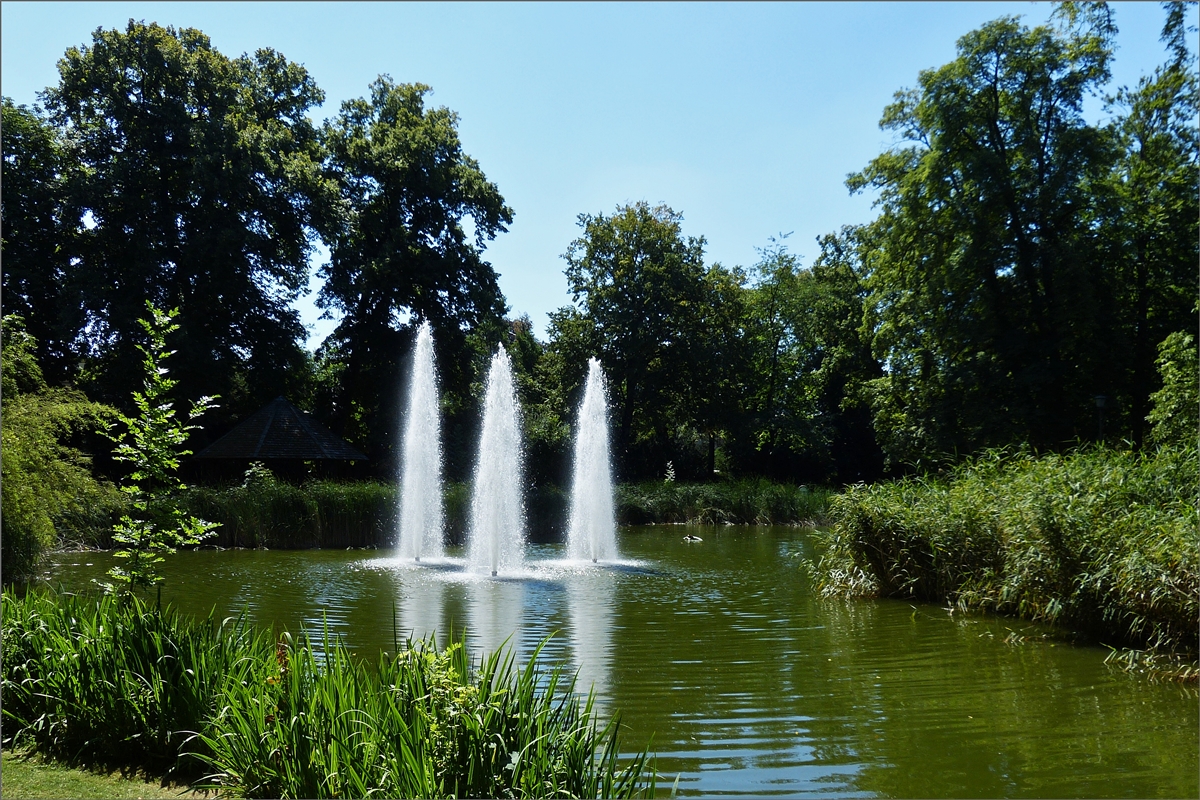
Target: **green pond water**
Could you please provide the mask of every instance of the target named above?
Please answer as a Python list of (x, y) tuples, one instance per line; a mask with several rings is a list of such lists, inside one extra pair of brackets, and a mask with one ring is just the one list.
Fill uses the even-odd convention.
[[(508, 640), (522, 658), (552, 632), (544, 658), (578, 670), (582, 688), (594, 686), (601, 714), (621, 713), (623, 751), (652, 745), (664, 793), (677, 778), (680, 794), (718, 794), (920, 797), (1197, 797), (1200, 793), (1200, 707), (1195, 689), (1119, 672), (1104, 665), (1104, 648), (1074, 645), (1048, 631), (1016, 620), (952, 614), (940, 607), (896, 601), (822, 601), (811, 595), (800, 563), (813, 555), (809, 534), (798, 527), (627, 527), (620, 532), (621, 564), (594, 566), (564, 562), (560, 545), (529, 545), (527, 574), (514, 580), (468, 575), (454, 562), (423, 566), (400, 563), (382, 551), (183, 551), (166, 562), (163, 598), (184, 611), (225, 616), (245, 610), (256, 623), (341, 635), (354, 651), (370, 657), (407, 636), (466, 631), (472, 648), (491, 649)], [(46, 577), (67, 589), (84, 587), (112, 564), (106, 553), (57, 553)], [(697, 544), (681, 540), (688, 530), (704, 538)]]

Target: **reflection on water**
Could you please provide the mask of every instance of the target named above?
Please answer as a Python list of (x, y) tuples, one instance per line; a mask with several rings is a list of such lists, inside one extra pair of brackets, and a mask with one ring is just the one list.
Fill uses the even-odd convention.
[(578, 668), (576, 690), (583, 694), (594, 691), (598, 710), (605, 713), (609, 710), (607, 700), (611, 691), (609, 683), (610, 662), (612, 658), (613, 620), (613, 604), (615, 588), (615, 575), (601, 569), (586, 569), (568, 583), (567, 595), (570, 621), (570, 638), (575, 664)]
[(493, 652), (508, 644), (514, 653), (519, 664), (527, 659), (528, 651), (521, 636), (525, 586), (522, 581), (496, 580), (475, 580), (466, 584), (468, 600), (467, 630), (468, 640), (476, 652)]
[[(899, 602), (824, 602), (810, 596), (799, 562), (813, 553), (805, 532), (791, 528), (709, 528), (700, 543), (684, 544), (680, 527), (623, 529), (619, 549), (631, 562), (596, 566), (562, 561), (562, 546), (530, 545), (527, 573), (516, 580), (464, 573), (460, 551), (421, 567), (363, 551), (238, 551), (181, 553), (166, 562), (163, 598), (191, 613), (248, 614), (252, 622), (342, 636), (353, 651), (371, 659), (400, 638), (465, 634), (475, 654), (509, 641), (521, 662), (551, 633), (542, 660), (579, 672), (579, 691), (594, 687), (601, 713), (621, 713), (623, 750), (629, 752), (652, 743), (666, 792), (677, 776), (681, 794), (720, 794), (917, 797), (1196, 796), (1200, 793), (1200, 711), (1194, 689), (1145, 681), (1104, 667), (1102, 648), (1071, 645), (1037, 627), (1006, 619), (950, 614), (940, 607)], [(78, 589), (112, 565), (108, 554), (58, 554), (52, 580)], [(1010, 628), (1027, 636), (1023, 645), (1004, 644)]]
[(403, 637), (416, 641), (447, 632), (445, 616), (446, 585), (441, 581), (421, 579), (417, 571), (413, 570), (414, 575), (412, 580), (406, 582), (401, 592), (399, 622)]

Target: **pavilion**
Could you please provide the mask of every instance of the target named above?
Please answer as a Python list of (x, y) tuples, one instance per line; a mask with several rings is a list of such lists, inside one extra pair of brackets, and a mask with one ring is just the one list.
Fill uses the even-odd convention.
[[(222, 473), (237, 464), (243, 468), (253, 461), (261, 461), (279, 475), (298, 475), (306, 471), (304, 462), (311, 462), (325, 472), (337, 463), (368, 461), (364, 454), (333, 433), (310, 415), (303, 412), (280, 395), (194, 456), (193, 461), (209, 462)], [(227, 469), (217, 467), (223, 461)]]

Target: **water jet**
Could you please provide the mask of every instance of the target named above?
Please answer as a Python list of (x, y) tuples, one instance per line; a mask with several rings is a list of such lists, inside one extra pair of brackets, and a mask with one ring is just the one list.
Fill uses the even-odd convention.
[(584, 394), (576, 420), (573, 477), (568, 535), (568, 557), (580, 560), (589, 559), (595, 564), (600, 559), (611, 560), (617, 558), (615, 518), (608, 429), (608, 413), (604, 373), (598, 360), (592, 357), (589, 362)]
[(441, 472), (440, 421), (436, 373), (431, 326), (423, 321), (418, 330), (413, 356), (405, 422), (400, 494), (399, 556), (413, 558), (418, 564), (423, 556), (439, 558), (443, 555), (443, 518)]
[(472, 570), (497, 576), (500, 571), (509, 572), (520, 570), (524, 559), (524, 524), (522, 503), (523, 454), (522, 450), (520, 411), (516, 396), (511, 359), (502, 347), (493, 357), (487, 378), (482, 427), (471, 501), (468, 543), (468, 562)]

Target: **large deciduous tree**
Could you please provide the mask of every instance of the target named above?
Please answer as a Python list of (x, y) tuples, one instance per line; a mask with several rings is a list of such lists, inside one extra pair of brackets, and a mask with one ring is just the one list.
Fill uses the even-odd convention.
[(75, 224), (71, 221), (65, 200), (72, 163), (66, 153), (58, 130), (46, 120), (40, 109), (16, 105), (8, 98), (4, 98), (2, 119), (3, 191), (0, 195), (0, 229), (3, 237), (0, 249), (3, 260), (3, 301), (6, 312), (22, 317), (36, 345), (41, 372), (51, 385), (62, 385), (77, 368), (71, 347), (83, 325), (72, 260), (75, 255)]
[(326, 282), (317, 302), (344, 315), (321, 355), (337, 363), (342, 382), (334, 399), (333, 420), (346, 436), (378, 457), (388, 452), (395, 427), (400, 361), (411, 344), (408, 323), (429, 320), (435, 331), (441, 378), (451, 406), (461, 406), (468, 397), (472, 363), (466, 333), (480, 326), (497, 326), (506, 308), (493, 267), (483, 258), (484, 244), (506, 229), (514, 214), (474, 159), (464, 152), (457, 131), (458, 115), (445, 107), (426, 108), (425, 99), (431, 88), (420, 84), (396, 84), (383, 75), (371, 85), (369, 98), (348, 101), (323, 131), (331, 170), (341, 189), (342, 218), (330, 235), (331, 261), (321, 269)]
[(917, 462), (930, 456), (1014, 441), (1030, 441), (1036, 446), (1061, 446), (1084, 432), (1093, 415), (1092, 396), (1102, 393), (1107, 344), (1100, 311), (1105, 281), (1085, 219), (1092, 200), (1088, 187), (1113, 163), (1109, 138), (1082, 118), (1082, 100), (1106, 81), (1114, 28), (1105, 7), (1064, 5), (1060, 10), (1061, 27), (1025, 27), (1015, 18), (998, 19), (959, 39), (957, 59), (942, 67), (920, 73), (919, 89), (899, 92), (880, 123), (903, 140), (849, 179), (851, 190), (876, 187), (882, 214), (861, 233), (860, 249), (870, 293), (867, 311), (876, 354), (887, 372), (873, 383), (873, 400), (880, 441), (893, 461)]
[(1184, 2), (1167, 3), (1167, 16), (1162, 38), (1168, 49), (1169, 60), (1150, 75), (1142, 77), (1135, 88), (1120, 88), (1111, 103), (1119, 113), (1109, 128), (1122, 155), (1094, 188), (1098, 202), (1091, 221), (1098, 232), (1101, 256), (1109, 267), (1108, 323), (1114, 330), (1114, 348), (1109, 354), (1109, 383), (1102, 388), (1117, 400), (1109, 414), (1139, 447), (1146, 435), (1146, 419), (1157, 378), (1155, 370), (1156, 345), (1172, 332), (1196, 329), (1192, 308), (1197, 296), (1197, 265), (1200, 261), (1200, 134), (1197, 124), (1199, 91), (1195, 55), (1188, 50)]
[(84, 359), (83, 384), (96, 396), (123, 404), (140, 381), (136, 347), (144, 336), (137, 323), (148, 300), (161, 307), (179, 307), (177, 377), (182, 395), (222, 394), (228, 413), (244, 412), (285, 389), (303, 369), (303, 328), (291, 303), (305, 285), (314, 227), (319, 225), (329, 192), (320, 171), (322, 153), (317, 132), (305, 114), (324, 97), (304, 68), (267, 48), (232, 60), (218, 52), (202, 32), (130, 21), (125, 31), (97, 29), (90, 46), (69, 49), (59, 64), (60, 81), (43, 94), (50, 119), (61, 131), (72, 170), (65, 190), (70, 219), (64, 233), (78, 241), (69, 276), (78, 289), (82, 320), (75, 346)]
[(641, 203), (619, 207), (612, 216), (583, 214), (578, 217), (583, 234), (570, 245), (564, 257), (569, 288), (580, 310), (563, 310), (554, 319), (554, 329), (580, 339), (565, 346), (579, 356), (588, 343), (602, 360), (607, 375), (615, 425), (616, 451), (624, 477), (661, 473), (666, 461), (681, 455), (671, 442), (681, 425), (712, 436), (733, 407), (736, 382), (724, 370), (738, 363), (736, 348), (740, 276), (716, 266), (706, 269), (703, 262), (704, 239), (682, 235), (682, 216), (669, 208)]

